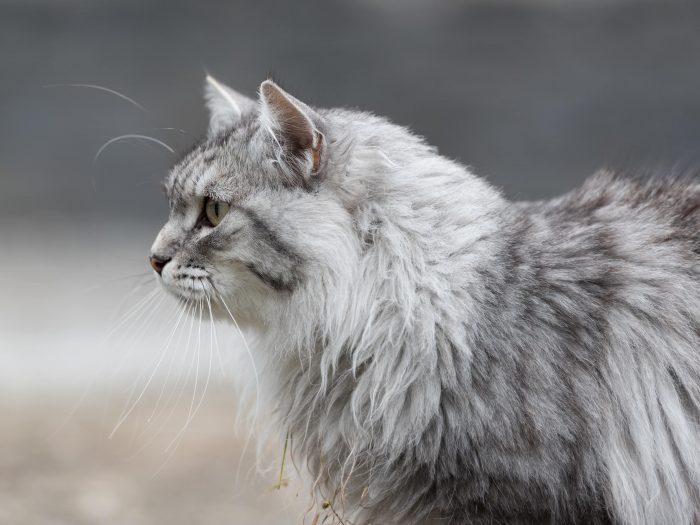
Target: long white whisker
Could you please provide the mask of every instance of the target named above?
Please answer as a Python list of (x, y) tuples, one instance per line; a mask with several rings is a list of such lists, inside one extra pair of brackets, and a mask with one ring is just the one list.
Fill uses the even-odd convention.
[[(120, 277), (112, 279), (101, 280), (100, 283), (76, 290), (74, 293), (78, 294), (87, 292), (104, 287), (109, 284), (134, 279), (140, 280), (139, 281), (132, 291), (127, 294), (127, 298), (141, 288), (150, 282), (145, 280), (146, 277), (151, 277), (152, 272), (148, 271), (132, 275)], [(124, 303), (123, 299), (121, 303)]]
[(181, 436), (183, 436), (186, 431), (198, 412), (206, 396), (211, 377), (213, 357), (213, 341), (210, 335), (210, 347), (208, 369), (204, 387), (201, 395), (194, 410), (187, 420), (185, 424), (168, 448)]
[[(78, 399), (74, 404), (68, 413), (54, 430), (50, 434), (46, 439), (51, 439), (62, 430), (69, 421), (70, 421), (80, 408), (90, 392), (92, 388), (97, 382), (98, 378), (102, 379), (105, 365), (97, 368)], [(155, 293), (158, 290), (154, 290), (145, 297), (138, 301), (140, 302), (145, 300), (144, 304), (148, 304), (155, 300)], [(128, 293), (127, 297), (132, 295), (142, 287), (142, 285), (138, 285)], [(96, 348), (101, 349), (104, 347), (108, 337), (106, 337)]]
[(184, 431), (188, 428), (190, 422), (193, 416), (197, 395), (201, 354), (201, 329), (203, 309), (203, 304), (200, 300), (199, 305), (198, 327), (196, 353), (196, 359), (195, 378), (192, 397), (186, 420), (184, 425), (164, 450), (165, 453), (179, 441), (180, 436), (184, 435)]
[[(169, 412), (154, 434), (130, 457), (134, 457), (152, 443), (163, 430), (172, 417), (185, 391), (186, 385), (186, 380), (185, 373), (181, 371), (174, 386), (165, 403), (169, 404), (173, 399), (177, 395)], [(197, 304), (193, 301), (190, 303), (191, 298), (188, 298), (187, 302), (191, 304), (188, 313), (190, 317), (190, 322), (181, 363), (183, 371), (189, 352), (189, 347), (192, 336), (195, 319), (194, 311)]]
[[(138, 390), (143, 384), (149, 372), (144, 371), (136, 376), (128, 389), (129, 390), (127, 399), (124, 403), (120, 417), (125, 414), (128, 408), (136, 398)], [(174, 304), (172, 312), (172, 321), (176, 321), (178, 314), (177, 304)], [(131, 353), (137, 346), (138, 340), (136, 337), (127, 353)], [(155, 309), (152, 309), (153, 314), (149, 323), (156, 318), (155, 313)], [(120, 368), (126, 361), (126, 356), (120, 364)], [(168, 320), (170, 320), (171, 316), (168, 314)], [(123, 391), (126, 392), (127, 388)], [(157, 362), (157, 355), (156, 360)]]
[(196, 397), (197, 386), (199, 375), (201, 347), (201, 330), (203, 309), (203, 305), (200, 301), (199, 306), (198, 328), (197, 335), (197, 353), (195, 375), (195, 382), (194, 386), (192, 399), (191, 401), (187, 419), (191, 417)]
[(147, 307), (154, 300), (160, 291), (159, 289), (154, 289), (136, 303), (115, 326), (108, 331), (103, 340), (102, 345), (120, 328), (135, 315)]
[(93, 160), (97, 161), (102, 152), (108, 147), (115, 142), (127, 139), (136, 139), (148, 141), (155, 143), (161, 146), (173, 154), (175, 153), (174, 149), (173, 149), (168, 145), (164, 142), (151, 136), (139, 134), (125, 134), (113, 138), (108, 141), (99, 148)]
[(207, 303), (209, 311), (211, 326), (210, 337), (212, 337), (215, 342), (217, 355), (220, 368), (223, 377), (227, 376), (226, 375), (222, 357), (219, 346), (218, 339), (216, 332), (216, 328), (211, 306), (211, 298), (207, 295)]
[[(161, 401), (163, 397), (166, 386), (171, 374), (174, 362), (174, 359), (170, 361), (170, 362), (166, 376), (161, 387), (160, 393), (158, 398), (155, 404), (152, 412), (146, 421), (149, 422), (151, 421), (160, 405)], [(191, 307), (190, 300), (189, 298), (183, 307), (185, 311), (185, 315), (188, 315)]]
[(180, 128), (172, 127), (161, 127), (156, 129), (170, 131), (177, 131), (182, 134), (186, 134), (188, 132), (185, 130)]
[(253, 420), (251, 424), (251, 429), (246, 438), (237, 469), (237, 479), (239, 478), (244, 458), (250, 443), (257, 421), (259, 409), (259, 379), (256, 364), (252, 352), (242, 331), (236, 320), (224, 299), (221, 293), (217, 293), (217, 296), (224, 306), (227, 312), (237, 329), (240, 335), (249, 358), (254, 372), (255, 382), (255, 405), (253, 415)]
[(165, 300), (165, 296), (161, 295), (152, 302), (151, 306), (145, 315), (141, 318), (139, 323), (135, 326), (132, 332), (133, 341), (128, 350), (124, 353), (118, 366), (112, 370), (110, 377), (114, 378), (119, 374), (127, 361), (137, 346), (141, 336), (147, 332), (148, 328), (152, 325), (156, 318), (157, 313)]
[[(127, 400), (124, 404), (122, 415), (126, 412), (127, 408), (136, 396), (139, 388), (143, 383), (148, 374), (149, 373), (145, 371), (138, 375), (131, 384), (129, 394)], [(179, 305), (175, 304), (171, 304), (171, 311), (167, 314), (168, 324), (171, 318), (173, 322), (176, 320), (179, 314)], [(131, 353), (137, 347), (138, 341), (136, 337), (131, 347), (128, 352)], [(156, 319), (156, 308), (152, 308), (153, 315), (149, 321), (149, 326), (152, 321)], [(154, 365), (158, 358), (158, 355), (156, 354)], [(122, 365), (126, 361), (122, 361)], [(166, 324), (161, 322), (161, 325)]]
[(133, 99), (115, 90), (102, 86), (94, 84), (71, 83), (67, 84), (50, 84), (42, 86), (45, 88), (68, 87), (73, 87), (88, 88), (103, 91), (109, 93), (118, 97), (130, 103), (145, 113), (149, 113), (147, 109)]
[(131, 405), (128, 411), (122, 415), (109, 436), (109, 438), (113, 437), (116, 432), (138, 404), (155, 376), (170, 346), (170, 344), (175, 333), (185, 312), (184, 308), (182, 308), (180, 314), (177, 319), (175, 326), (171, 332), (166, 342), (165, 347), (161, 354), (155, 367), (149, 378), (135, 401)]
[[(153, 281), (149, 279), (142, 282), (138, 282), (123, 298), (118, 304), (114, 312), (118, 312), (129, 299), (133, 295), (139, 291), (142, 287), (150, 283), (153, 283)], [(151, 275), (151, 272), (147, 272), (143, 274), (144, 279), (147, 276)]]

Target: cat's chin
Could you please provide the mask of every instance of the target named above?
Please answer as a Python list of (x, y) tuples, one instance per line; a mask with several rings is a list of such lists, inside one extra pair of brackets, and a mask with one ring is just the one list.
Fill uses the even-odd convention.
[(213, 297), (211, 291), (207, 290), (203, 287), (183, 286), (166, 282), (161, 279), (161, 285), (163, 290), (170, 295), (174, 297), (183, 304), (212, 301)]
[(185, 289), (165, 283), (161, 283), (164, 291), (173, 297), (192, 314), (197, 315), (198, 307), (193, 307), (193, 305), (201, 304), (203, 309), (203, 315), (214, 320), (232, 324), (240, 329), (262, 329), (264, 325), (252, 311), (243, 310), (239, 308), (236, 301), (230, 298), (223, 299), (221, 295), (215, 294), (208, 290), (200, 289)]

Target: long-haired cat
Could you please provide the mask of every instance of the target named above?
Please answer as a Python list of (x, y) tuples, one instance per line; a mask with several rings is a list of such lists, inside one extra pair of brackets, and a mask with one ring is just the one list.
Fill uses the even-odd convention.
[(643, 182), (601, 172), (572, 193), (547, 202), (508, 202), (500, 192), (405, 129), (366, 112), (309, 107), (268, 79), (255, 102), (209, 77), (206, 96), (211, 117), (208, 135), (178, 162), (165, 181), (171, 215), (153, 245), (151, 263), (168, 291), (185, 300), (209, 300), (220, 318), (236, 319), (243, 330), (255, 334), (254, 357), (281, 436), (288, 435), (294, 455), (310, 472), (309, 482), (346, 524), (570, 523), (689, 524), (700, 521), (700, 184), (686, 180)]

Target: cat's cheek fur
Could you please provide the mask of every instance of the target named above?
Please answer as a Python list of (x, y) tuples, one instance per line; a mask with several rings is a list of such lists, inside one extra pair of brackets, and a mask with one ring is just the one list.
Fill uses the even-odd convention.
[(223, 307), (218, 309), (216, 317), (233, 323), (232, 317), (241, 329), (259, 329), (262, 325), (266, 316), (266, 309), (273, 300), (274, 292), (247, 268), (245, 264), (237, 261), (225, 260), (217, 264), (212, 279), (219, 301)]

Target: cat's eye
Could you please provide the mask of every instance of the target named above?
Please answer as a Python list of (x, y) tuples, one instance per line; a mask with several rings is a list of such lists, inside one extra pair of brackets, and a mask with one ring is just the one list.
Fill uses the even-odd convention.
[(230, 208), (229, 204), (221, 201), (217, 201), (212, 199), (207, 199), (205, 206), (205, 214), (207, 219), (213, 226), (217, 226), (223, 219), (228, 212)]

